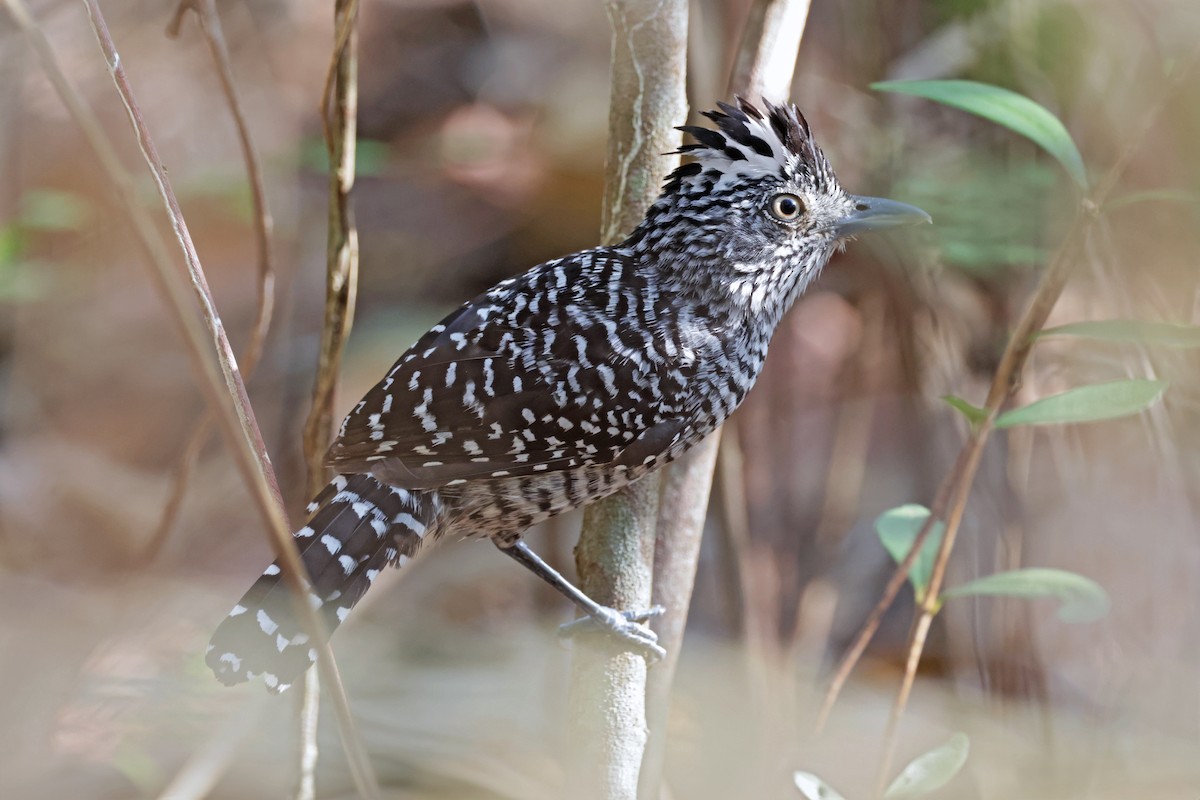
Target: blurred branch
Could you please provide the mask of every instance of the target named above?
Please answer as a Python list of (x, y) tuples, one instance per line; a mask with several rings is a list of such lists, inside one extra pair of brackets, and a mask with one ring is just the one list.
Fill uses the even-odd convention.
[(779, 102), (789, 98), (799, 48), (806, 26), (811, 0), (757, 0), (749, 11), (729, 83), (730, 92), (744, 93), (754, 100), (763, 97)]
[[(647, 691), (647, 717), (650, 736), (643, 764), (639, 795), (645, 800), (659, 798), (664, 768), (672, 683), (680, 653), (694, 585), (720, 437), (719, 429), (663, 472), (654, 561), (653, 602), (667, 610), (656, 624), (659, 640), (668, 655), (649, 673)], [(754, 97), (786, 98), (790, 92), (800, 42), (807, 18), (808, 0), (760, 0), (751, 8), (728, 93), (744, 93)]]
[[(226, 102), (235, 124), (251, 189), (258, 269), (256, 316), (249, 339), (239, 359), (244, 381), (251, 379), (260, 360), (273, 315), (274, 299), (274, 272), (271, 247), (272, 218), (267, 206), (262, 168), (237, 91), (228, 48), (214, 0), (181, 0), (167, 30), (168, 37), (178, 38), (184, 15), (190, 10), (195, 11), (214, 62)], [(210, 411), (199, 420), (180, 455), (173, 476), (172, 485), (156, 531), (140, 556), (144, 564), (152, 561), (161, 550), (175, 524), (192, 473), (201, 451), (211, 432), (213, 418)]]
[[(45, 72), (69, 112), (82, 129), (129, 217), (135, 234), (153, 268), (151, 274), (170, 305), (208, 404), (214, 409), (238, 467), (269, 532), (282, 565), (282, 577), (295, 596), (297, 613), (317, 648), (321, 667), (340, 690), (340, 683), (322, 622), (303, 599), (307, 592), (306, 575), (290, 533), (269, 459), (241, 377), (177, 202), (134, 98), (104, 19), (95, 0), (84, 1), (106, 63), (137, 134), (138, 143), (154, 177), (185, 258), (189, 281), (180, 274), (146, 209), (139, 202), (134, 184), (96, 118), (64, 73), (52, 47), (21, 0), (0, 0), (34, 49)], [(365, 752), (349, 713), (344, 691), (334, 693), (342, 725), (341, 732), (355, 778), (365, 796), (378, 796), (372, 774), (362, 774), (356, 763)], [(198, 318), (191, 302), (198, 303), (202, 315)]]
[(665, 762), (672, 684), (680, 654), (691, 601), (717, 455), (720, 445), (720, 432), (716, 431), (685, 454), (664, 472), (659, 503), (655, 548), (652, 603), (667, 609), (656, 621), (655, 628), (667, 656), (648, 673), (646, 708), (649, 738), (642, 766), (639, 796), (649, 800), (659, 798)]
[[(678, 158), (661, 155), (678, 149), (681, 137), (674, 127), (684, 122), (687, 110), (685, 85), (688, 0), (609, 0), (608, 9), (613, 31), (613, 56), (607, 175), (601, 231), (604, 244), (617, 243), (637, 226)], [(598, 637), (578, 637), (573, 655), (570, 697), (570, 757), (568, 781), (579, 797), (600, 800), (632, 800), (637, 796), (638, 775), (646, 739), (646, 660), (641, 654), (615, 648)], [(576, 563), (582, 590), (602, 604), (619, 609), (644, 609), (650, 606), (659, 477), (653, 473), (585, 510), (583, 530), (576, 548)]]
[(983, 451), (1000, 410), (1011, 401), (1021, 386), (1022, 375), (1037, 332), (1043, 328), (1078, 260), (1078, 254), (1093, 231), (1104, 222), (1099, 213), (1154, 121), (1191, 75), (1200, 60), (1200, 49), (1189, 58), (1187, 68), (1178, 70), (1156, 105), (1141, 117), (1141, 125), (1099, 187), (1090, 196), (1082, 199), (1076, 216), (1016, 326), (994, 374), (984, 406), (986, 415), (973, 431), (937, 492), (930, 514), (915, 539), (907, 556), (894, 572), (880, 599), (836, 670), (818, 716), (817, 731), (823, 729), (840, 692), (905, 580), (934, 525), (941, 520), (946, 525), (925, 597), (912, 628), (904, 681), (896, 698), (888, 728), (886, 752), (880, 766), (880, 781), (889, 773), (895, 745), (895, 733), (915, 679), (915, 674), (937, 606), (945, 573)]
[(246, 740), (255, 730), (255, 726), (268, 701), (268, 695), (259, 693), (224, 717), (220, 723), (189, 755), (175, 775), (158, 796), (158, 800), (202, 800), (210, 796), (215, 786), (241, 750)]
[[(359, 255), (357, 233), (350, 194), (355, 183), (358, 87), (357, 30), (357, 0), (336, 0), (334, 11), (335, 39), (321, 100), (321, 115), (329, 164), (329, 181), (326, 286), (324, 315), (311, 408), (304, 427), (303, 441), (307, 470), (308, 495), (320, 493), (328, 478), (325, 456), (333, 434), (333, 411), (342, 355), (353, 324), (356, 297)], [(315, 773), (318, 751), (317, 739), (320, 696), (318, 673), (310, 670), (304, 675), (300, 711), (298, 800), (311, 800), (315, 795)]]

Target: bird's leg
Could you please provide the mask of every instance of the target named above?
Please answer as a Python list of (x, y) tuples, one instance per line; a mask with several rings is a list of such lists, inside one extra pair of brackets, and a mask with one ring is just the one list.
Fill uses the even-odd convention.
[(617, 637), (642, 654), (652, 663), (665, 657), (666, 651), (657, 644), (657, 635), (644, 624), (649, 619), (662, 614), (665, 609), (661, 606), (655, 606), (647, 610), (622, 612), (612, 608), (600, 605), (567, 580), (531, 550), (524, 541), (519, 540), (510, 546), (495, 544), (501, 551), (526, 567), (570, 600), (587, 616), (559, 628), (561, 636), (571, 636), (580, 631), (596, 627)]

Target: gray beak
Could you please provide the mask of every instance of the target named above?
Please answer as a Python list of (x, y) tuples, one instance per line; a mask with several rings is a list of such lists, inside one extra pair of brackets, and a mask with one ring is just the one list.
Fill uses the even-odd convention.
[(887, 199), (861, 196), (851, 196), (855, 209), (832, 227), (840, 239), (863, 232), (922, 223), (932, 223), (931, 217), (920, 208), (907, 204)]

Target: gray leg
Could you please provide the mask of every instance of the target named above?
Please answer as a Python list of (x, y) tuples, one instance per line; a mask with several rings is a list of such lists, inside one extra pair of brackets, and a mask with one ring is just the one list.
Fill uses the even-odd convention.
[(652, 663), (665, 657), (665, 650), (657, 644), (657, 635), (642, 623), (666, 610), (661, 605), (642, 611), (621, 612), (597, 603), (568, 581), (530, 549), (524, 541), (519, 540), (510, 547), (496, 546), (504, 553), (523, 565), (570, 600), (587, 616), (560, 628), (560, 635), (570, 636), (579, 631), (597, 627), (617, 637), (641, 653)]

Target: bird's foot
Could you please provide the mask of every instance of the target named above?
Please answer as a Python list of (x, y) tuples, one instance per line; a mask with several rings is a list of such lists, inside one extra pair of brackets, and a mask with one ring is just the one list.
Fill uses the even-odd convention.
[(649, 620), (665, 613), (665, 607), (657, 605), (645, 610), (622, 612), (612, 608), (601, 606), (596, 612), (561, 626), (559, 630), (559, 637), (564, 639), (572, 637), (581, 632), (603, 632), (620, 640), (629, 648), (641, 654), (652, 664), (666, 657), (666, 652), (657, 642), (657, 634), (644, 624)]

